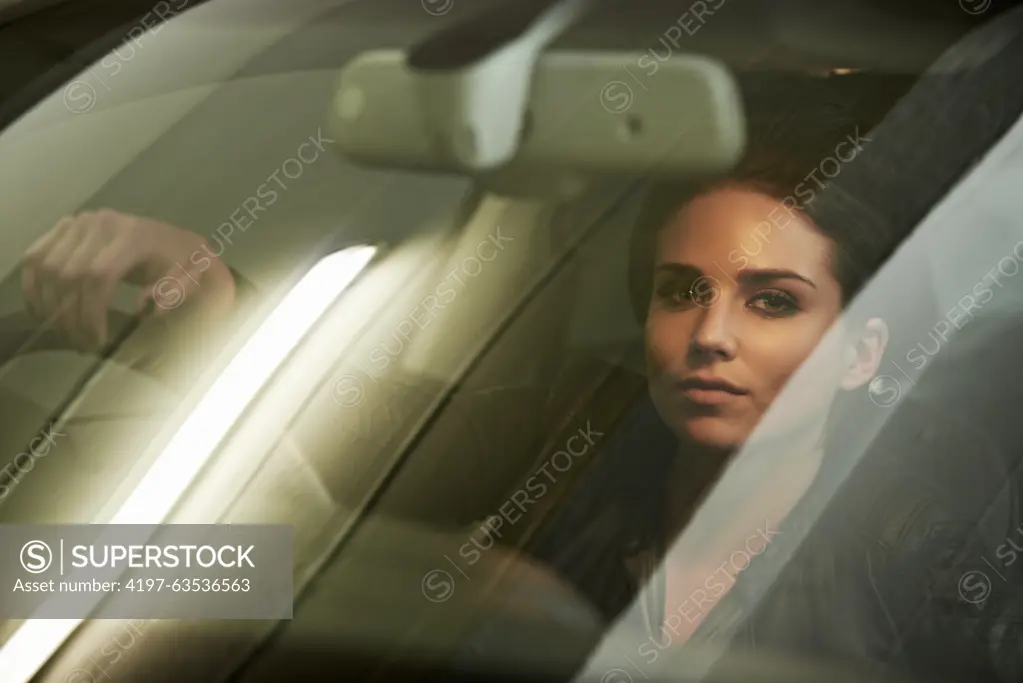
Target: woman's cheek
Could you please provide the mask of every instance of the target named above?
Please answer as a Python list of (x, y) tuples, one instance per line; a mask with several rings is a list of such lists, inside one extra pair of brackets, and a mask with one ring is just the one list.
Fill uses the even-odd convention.
[(645, 344), (648, 368), (652, 376), (660, 376), (668, 367), (677, 367), (685, 362), (685, 357), (688, 347), (688, 341), (685, 329), (670, 317), (663, 314), (652, 314), (648, 320), (645, 332)]
[(768, 405), (784, 390), (803, 365), (809, 363), (805, 374), (791, 389), (792, 400), (797, 404), (819, 403), (833, 387), (832, 377), (834, 373), (833, 363), (828, 349), (817, 349), (823, 335), (815, 326), (804, 329), (790, 329), (789, 333), (771, 338), (765, 334), (760, 337), (760, 348), (747, 356), (756, 358), (756, 367), (751, 368), (756, 375), (766, 380), (762, 386), (768, 390), (769, 396), (763, 397)]
[(792, 334), (795, 330), (789, 330), (790, 334), (760, 334), (747, 341), (747, 364), (755, 377), (762, 378), (764, 388), (768, 389), (772, 401), (815, 349), (818, 337), (800, 334)]

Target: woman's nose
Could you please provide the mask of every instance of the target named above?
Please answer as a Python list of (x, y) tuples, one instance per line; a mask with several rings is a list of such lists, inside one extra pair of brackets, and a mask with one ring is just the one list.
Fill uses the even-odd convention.
[(698, 319), (690, 341), (690, 353), (705, 356), (717, 356), (723, 359), (729, 359), (734, 357), (737, 349), (737, 342), (734, 332), (734, 317), (725, 297), (717, 296), (714, 301), (698, 307), (697, 313)]

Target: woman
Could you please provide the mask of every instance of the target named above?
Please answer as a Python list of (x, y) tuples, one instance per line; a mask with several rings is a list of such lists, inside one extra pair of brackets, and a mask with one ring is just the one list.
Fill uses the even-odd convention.
[[(634, 232), (630, 287), (635, 309), (644, 324), (651, 415), (634, 417), (642, 444), (613, 451), (536, 547), (535, 555), (572, 580), (611, 619), (622, 617), (645, 637), (610, 646), (610, 662), (598, 655), (605, 669), (627, 670), (634, 679), (650, 676), (664, 652), (694, 641), (788, 653), (941, 681), (1010, 678), (1018, 657), (992, 654), (998, 596), (982, 610), (962, 599), (957, 582), (986, 550), (972, 520), (957, 510), (914, 458), (868, 458), (835, 494), (829, 483), (843, 412), (834, 408), (863, 397), (888, 345), (888, 327), (881, 318), (843, 318), (844, 309), (898, 243), (879, 220), (834, 187), (825, 203), (798, 206), (791, 193), (814, 162), (763, 163), (763, 155), (726, 178), (698, 187), (657, 186), (650, 191)], [(672, 545), (719, 474), (744, 449), (743, 474), (761, 477), (757, 486), (745, 488), (709, 534)], [(805, 369), (768, 420), (767, 411), (801, 366)], [(650, 431), (662, 430), (653, 448)], [(824, 502), (828, 512), (813, 525)]]

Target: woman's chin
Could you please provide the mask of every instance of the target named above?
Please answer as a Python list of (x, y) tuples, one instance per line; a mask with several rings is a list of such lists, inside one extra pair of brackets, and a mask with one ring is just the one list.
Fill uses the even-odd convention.
[(749, 434), (749, 430), (733, 421), (717, 417), (690, 417), (679, 422), (675, 430), (677, 435), (684, 440), (699, 446), (715, 450), (731, 451), (736, 450), (742, 446)]

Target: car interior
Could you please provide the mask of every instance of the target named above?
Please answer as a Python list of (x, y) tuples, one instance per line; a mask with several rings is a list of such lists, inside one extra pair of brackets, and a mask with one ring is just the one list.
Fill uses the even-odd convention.
[[(227, 261), (268, 298), (326, 234), (383, 244), (419, 264), (395, 277), (384, 301), (393, 312), (360, 328), (351, 347), (317, 384), (223, 520), (233, 523), (291, 518), (299, 536), (294, 620), (248, 625), (160, 621), (120, 665), (123, 680), (335, 680), (339, 673), (371, 680), (569, 680), (611, 627), (574, 588), (520, 564), (589, 476), (629, 479), (623, 455), (641, 448), (653, 410), (646, 397), (642, 337), (626, 288), (629, 236), (644, 194), (636, 178), (604, 178), (570, 200), (501, 195), (482, 178), (365, 168), (332, 153), (310, 165), (280, 207), (232, 243)], [(1023, 155), (990, 151), (1013, 138), (1022, 145), (1023, 84), (1013, 73), (1023, 56), (1022, 15), (1015, 10), (976, 30), (978, 18), (954, 11), (923, 25), (871, 2), (828, 14), (803, 3), (780, 3), (792, 11), (773, 15), (761, 5), (733, 0), (732, 17), (692, 35), (692, 49), (727, 63), (741, 88), (751, 137), (775, 128), (811, 126), (818, 113), (805, 102), (828, 102), (850, 113), (870, 140), (869, 152), (834, 179), (813, 208), (819, 216), (840, 215), (849, 196), (887, 218), (906, 240), (860, 303), (880, 308), (894, 324), (891, 349), (913, 348), (1022, 234), (1013, 184), (1023, 170)], [(290, 35), (251, 60), (88, 200), (89, 207), (109, 206), (211, 231), (300, 142), (323, 126), (339, 68), (366, 49), (415, 46), (438, 28), (414, 20), (421, 7), (395, 2), (355, 2)], [(948, 467), (948, 483), (980, 524), (1007, 516), (1023, 522), (1013, 382), (1005, 382), (1016, 355), (1012, 341), (1023, 296), (1000, 296), (922, 374), (908, 375), (895, 411), (866, 402), (842, 441), (850, 454), (834, 485), (887, 471), (877, 455), (893, 444), (914, 455), (909, 466)], [(138, 475), (135, 453), (179, 405), (175, 392), (143, 364), (109, 357), (74, 410), (59, 458), (42, 459), (0, 506), (3, 523), (83, 522), (99, 519), (115, 489)], [(0, 337), (0, 411), (5, 452), (17, 453), (95, 370), (95, 359), (83, 358), (15, 310), (15, 277)], [(445, 564), (586, 421), (620, 440), (601, 443), (509, 528), (443, 604), (423, 600), (422, 575)], [(470, 248), (499, 226), (516, 247), (498, 257), (435, 326), (403, 340), (391, 332)], [(628, 49), (647, 44), (678, 8), (643, 2), (613, 23), (614, 7), (565, 34), (552, 49)], [(710, 680), (781, 681), (865, 679), (834, 667), (755, 659), (721, 662)], [(332, 380), (381, 347), (397, 363), (380, 381), (362, 367), (367, 399), (339, 415)], [(121, 622), (91, 620), (68, 641), (35, 680), (57, 680)], [(1004, 240), (970, 230), (969, 215), (988, 206)], [(136, 324), (123, 305), (115, 327), (130, 337)], [(472, 354), (450, 345), (451, 329), (474, 341)], [(873, 49), (886, 36), (899, 36), (899, 50)], [(470, 642), (487, 644), (478, 657), (465, 649)], [(473, 20), (483, 5), (456, 18)], [(425, 247), (402, 247), (421, 236)]]

